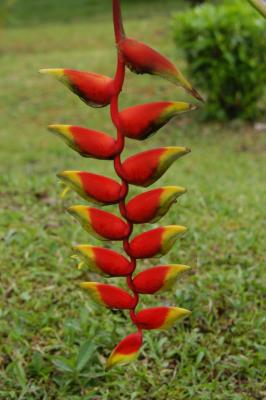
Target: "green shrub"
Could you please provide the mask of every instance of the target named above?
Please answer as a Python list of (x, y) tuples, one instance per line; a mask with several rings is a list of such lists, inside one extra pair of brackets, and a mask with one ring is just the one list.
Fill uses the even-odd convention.
[(179, 13), (174, 16), (174, 35), (177, 46), (184, 50), (189, 70), (195, 85), (202, 89), (208, 99), (205, 117), (222, 120), (240, 118), (252, 120), (258, 116), (258, 103), (262, 98), (265, 92), (266, 76), (266, 21), (245, 2), (236, 0), (224, 2), (220, 5), (205, 4), (183, 13)]

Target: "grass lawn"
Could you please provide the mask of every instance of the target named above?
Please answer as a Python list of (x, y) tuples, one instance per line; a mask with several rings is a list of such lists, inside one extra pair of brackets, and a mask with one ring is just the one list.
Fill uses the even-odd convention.
[[(186, 186), (188, 192), (163, 220), (162, 225), (175, 223), (187, 226), (190, 230), (168, 255), (159, 261), (139, 263), (139, 267), (168, 262), (178, 262), (191, 265), (193, 270), (178, 282), (171, 291), (155, 296), (141, 296), (141, 306), (169, 304), (193, 310), (191, 317), (168, 331), (147, 332), (139, 361), (131, 365), (105, 372), (104, 367), (106, 358), (117, 342), (133, 330), (127, 313), (109, 311), (94, 305), (78, 286), (81, 280), (96, 280), (100, 277), (85, 271), (77, 271), (75, 261), (71, 259), (71, 245), (75, 243), (100, 243), (90, 237), (63, 211), (69, 205), (83, 202), (71, 193), (64, 200), (60, 199), (61, 187), (55, 176), (58, 171), (81, 168), (115, 177), (111, 163), (82, 159), (45, 130), (50, 123), (69, 123), (88, 126), (114, 134), (107, 109), (99, 110), (89, 109), (62, 86), (49, 78), (38, 74), (38, 69), (48, 67), (66, 67), (112, 74), (116, 58), (110, 13), (103, 17), (70, 24), (52, 24), (11, 28), (1, 33), (0, 96), (0, 252), (1, 256), (0, 317), (0, 399), (107, 400), (111, 399), (134, 400), (250, 400), (266, 398), (265, 375), (266, 348), (265, 337), (265, 314), (262, 303), (265, 292), (265, 281), (263, 243), (265, 239), (265, 149), (265, 135), (239, 123), (227, 126), (197, 124), (199, 111), (179, 118), (145, 143), (128, 141), (125, 155), (163, 145), (182, 145), (191, 147), (192, 153), (176, 163), (154, 187), (171, 184)], [(128, 34), (151, 44), (175, 60), (184, 69), (172, 42), (167, 18), (153, 12), (150, 18), (131, 17), (126, 25)], [(121, 98), (122, 106), (157, 100), (188, 99), (184, 93), (170, 84), (152, 77), (138, 77), (128, 72), (126, 87)], [(111, 281), (124, 285), (124, 279)], [(140, 190), (132, 188), (130, 195)]]
[[(53, 0), (1, 0), (0, 5), (0, 13), (2, 4), (9, 4), (9, 10), (13, 10), (8, 14), (8, 24), (14, 26), (25, 26), (25, 24), (38, 24), (46, 22), (71, 22), (75, 21), (86, 20), (97, 17), (102, 19), (104, 15), (107, 19), (110, 15), (110, 10), (111, 0), (57, 0), (56, 2)], [(122, 0), (122, 4), (124, 9), (124, 17), (147, 18), (147, 15), (151, 16), (157, 14), (166, 15), (170, 12), (182, 9), (190, 4), (185, 0), (164, 0), (163, 7), (162, 6), (161, 0), (152, 0), (152, 7), (151, 0)]]

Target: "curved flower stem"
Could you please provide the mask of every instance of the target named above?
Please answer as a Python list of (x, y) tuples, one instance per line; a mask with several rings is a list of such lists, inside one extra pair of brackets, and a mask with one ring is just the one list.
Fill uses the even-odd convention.
[(120, 0), (113, 0), (113, 18), (114, 22), (115, 38), (117, 44), (124, 36), (124, 31), (121, 12)]
[[(113, 87), (113, 95), (111, 100), (110, 111), (112, 120), (117, 130), (117, 154), (114, 160), (114, 167), (116, 172), (122, 181), (121, 200), (119, 204), (120, 214), (127, 220), (125, 201), (125, 199), (128, 193), (128, 184), (123, 177), (123, 171), (121, 161), (121, 153), (123, 152), (125, 145), (125, 138), (123, 132), (119, 110), (119, 96), (123, 87), (125, 76), (125, 64), (121, 55), (118, 50), (117, 61), (117, 67)], [(130, 228), (128, 238), (124, 240), (123, 245), (125, 251), (130, 257), (133, 271), (130, 276), (127, 277), (127, 283), (134, 295), (134, 307), (130, 312), (130, 316), (132, 321), (136, 326), (135, 309), (137, 307), (139, 300), (139, 296), (135, 289), (132, 277), (133, 273), (136, 268), (136, 259), (130, 256), (129, 240), (131, 234), (133, 229), (133, 223), (128, 222)], [(120, 0), (113, 0), (113, 12), (114, 28), (116, 44), (124, 37), (124, 32), (121, 13)], [(142, 330), (137, 327), (139, 332), (142, 334)]]

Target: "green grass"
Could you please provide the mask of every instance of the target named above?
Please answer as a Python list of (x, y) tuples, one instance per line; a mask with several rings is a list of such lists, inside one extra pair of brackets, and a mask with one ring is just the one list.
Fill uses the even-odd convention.
[[(38, 24), (56, 22), (60, 21), (65, 23), (76, 20), (85, 20), (98, 17), (103, 18), (103, 16), (108, 17), (112, 6), (111, 0), (37, 0), (0, 0), (5, 2), (10, 2), (8, 20), (9, 25), (18, 26), (25, 26), (25, 24)], [(148, 13), (153, 15), (157, 14), (166, 15), (170, 12), (176, 11), (184, 7), (187, 2), (183, 0), (164, 0), (163, 7), (162, 6), (161, 0), (147, 0), (122, 0), (121, 2), (126, 17), (132, 17), (145, 18)], [(0, 3), (0, 11), (1, 9), (1, 1)]]
[[(176, 163), (155, 186), (173, 184), (187, 186), (188, 192), (163, 220), (162, 224), (176, 223), (188, 226), (188, 233), (161, 262), (180, 262), (193, 266), (193, 271), (177, 283), (171, 291), (155, 296), (141, 296), (141, 307), (162, 304), (176, 305), (193, 310), (192, 316), (169, 331), (147, 333), (139, 361), (129, 366), (105, 372), (104, 366), (106, 358), (117, 342), (133, 329), (127, 313), (107, 311), (94, 305), (78, 287), (80, 280), (96, 280), (101, 278), (86, 271), (78, 271), (70, 257), (72, 243), (96, 243), (64, 211), (67, 206), (81, 202), (74, 194), (61, 201), (60, 196), (61, 188), (55, 176), (58, 171), (81, 168), (115, 177), (111, 163), (82, 159), (44, 129), (49, 123), (74, 123), (114, 133), (107, 110), (90, 110), (63, 87), (37, 72), (42, 67), (71, 67), (113, 74), (115, 59), (111, 22), (110, 18), (68, 25), (51, 25), (11, 29), (2, 33), (0, 100), (1, 108), (0, 133), (0, 211), (1, 296), (0, 327), (0, 400), (66, 399), (181, 400), (249, 400), (265, 398), (265, 314), (262, 301), (265, 283), (263, 243), (265, 236), (265, 135), (239, 123), (231, 126), (197, 124), (197, 111), (170, 124), (154, 137), (143, 143), (128, 141), (125, 156), (141, 150), (163, 145), (184, 145), (192, 148), (192, 153)], [(139, 77), (128, 73), (126, 88), (121, 98), (122, 106), (153, 100), (187, 98), (182, 92), (166, 82), (150, 77)], [(165, 17), (156, 15), (145, 19), (132, 18), (126, 25), (129, 34), (150, 43), (177, 61)], [(124, 285), (123, 279), (110, 281)]]

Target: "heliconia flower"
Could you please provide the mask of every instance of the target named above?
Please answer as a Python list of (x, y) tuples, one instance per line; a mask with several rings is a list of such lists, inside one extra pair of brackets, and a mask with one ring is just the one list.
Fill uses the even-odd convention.
[(134, 267), (125, 257), (118, 253), (112, 250), (107, 249), (100, 247), (88, 245), (79, 245), (74, 247), (74, 251), (79, 255), (89, 269), (100, 274), (116, 277), (129, 276), (133, 271)]
[(93, 107), (102, 107), (107, 106), (110, 102), (112, 94), (113, 88), (113, 80), (106, 76), (90, 72), (80, 71), (70, 69), (56, 68), (51, 69), (41, 69), (40, 73), (52, 75), (65, 85), (74, 93), (78, 96), (87, 104)]
[(116, 132), (116, 139), (106, 133), (78, 126), (53, 124), (47, 128), (58, 136), (71, 148), (84, 157), (102, 160), (111, 160), (120, 182), (107, 177), (89, 172), (75, 170), (60, 172), (58, 176), (65, 186), (62, 197), (70, 188), (85, 200), (100, 206), (117, 204), (120, 216), (96, 208), (80, 205), (70, 207), (68, 211), (81, 225), (85, 230), (102, 241), (121, 241), (125, 256), (116, 251), (92, 245), (74, 245), (74, 254), (71, 258), (78, 259), (78, 268), (85, 266), (91, 271), (109, 278), (124, 277), (129, 290), (98, 282), (83, 282), (79, 285), (98, 303), (110, 309), (127, 310), (137, 332), (127, 336), (121, 340), (112, 352), (106, 364), (107, 369), (119, 364), (127, 363), (136, 359), (143, 342), (143, 329), (167, 329), (177, 320), (189, 315), (190, 311), (181, 308), (164, 306), (136, 311), (142, 294), (153, 294), (171, 287), (180, 274), (190, 268), (179, 264), (159, 265), (135, 274), (137, 267), (137, 259), (159, 257), (166, 254), (172, 247), (180, 234), (186, 231), (186, 227), (175, 225), (160, 227), (131, 237), (135, 224), (154, 223), (163, 217), (169, 209), (186, 190), (176, 186), (167, 186), (145, 192), (126, 201), (130, 184), (142, 187), (148, 187), (158, 180), (177, 159), (191, 151), (186, 147), (162, 147), (136, 154), (122, 162), (126, 139), (143, 140), (155, 133), (177, 115), (198, 107), (185, 102), (165, 101), (136, 105), (120, 111), (120, 97), (124, 84), (126, 67), (138, 74), (146, 73), (164, 78), (182, 87), (198, 100), (204, 100), (171, 61), (147, 45), (126, 37), (121, 14), (121, 0), (112, 0), (115, 40), (117, 47), (117, 67), (113, 79), (99, 74), (68, 69), (41, 69), (41, 73), (53, 75), (88, 105), (98, 108), (110, 105), (110, 117)]
[(159, 291), (169, 289), (175, 282), (181, 273), (186, 271), (190, 269), (190, 267), (183, 265), (174, 264), (172, 265), (163, 265), (151, 268), (142, 272), (135, 276), (133, 282), (135, 289), (138, 293), (147, 294), (153, 294)]
[(115, 286), (111, 285), (104, 284), (96, 282), (84, 282), (79, 285), (83, 288), (86, 289), (93, 300), (100, 304), (112, 309), (130, 309), (134, 308), (135, 304), (134, 298), (127, 292)]
[(138, 195), (129, 201), (126, 206), (126, 211), (127, 219), (133, 223), (137, 224), (146, 223), (152, 223), (156, 222), (164, 216), (167, 212), (173, 203), (175, 203), (177, 198), (186, 192), (185, 188), (174, 186), (169, 186), (156, 189)]
[(143, 259), (147, 258), (158, 257), (167, 253), (172, 247), (180, 234), (184, 233), (187, 229), (183, 226), (171, 225), (172, 226), (161, 227), (145, 232), (133, 238), (129, 245), (130, 249), (130, 255), (137, 259)]
[(108, 360), (107, 361), (106, 368), (109, 369), (116, 365), (129, 363), (133, 361), (138, 357), (139, 351), (142, 345), (142, 335), (139, 331), (138, 333), (131, 334), (124, 338), (115, 348), (112, 352)]
[(135, 106), (125, 109), (120, 113), (124, 135), (130, 138), (138, 140), (143, 140), (158, 131), (162, 127), (168, 123), (171, 119), (179, 114), (187, 111), (196, 109), (196, 106), (183, 102), (158, 102), (154, 103), (149, 103)]
[(83, 198), (88, 201), (100, 205), (117, 204), (121, 199), (121, 195), (122, 186), (118, 183), (112, 179), (99, 175), (91, 173), (78, 171), (65, 171), (56, 175), (69, 187), (74, 190)]
[(163, 147), (151, 150), (150, 150), (137, 154), (126, 159), (122, 165), (123, 173), (123, 177), (127, 182), (137, 186), (147, 187), (157, 181), (171, 165), (174, 161), (190, 152), (189, 148), (181, 147)]
[(51, 132), (62, 138), (67, 145), (74, 150), (78, 152), (81, 156), (89, 158), (102, 159), (104, 160), (113, 159), (116, 154), (116, 143), (114, 139), (110, 136), (102, 132), (89, 129), (77, 126), (65, 125), (50, 125), (48, 128)]
[(136, 318), (136, 323), (139, 328), (148, 330), (157, 329), (167, 329), (171, 327), (176, 321), (181, 319), (191, 314), (190, 311), (182, 308), (174, 307), (156, 307), (142, 310), (137, 313)]
[(108, 212), (107, 212), (94, 208), (81, 205), (79, 206), (73, 206), (68, 209), (68, 212), (76, 218), (80, 223), (84, 229), (97, 238), (101, 240), (107, 240), (120, 241), (128, 237), (130, 230), (129, 225), (124, 221), (120, 218)]
[(197, 99), (203, 101), (202, 97), (200, 95), (192, 86), (179, 70), (175, 66), (171, 61), (152, 48), (145, 44), (136, 40), (129, 38), (124, 38), (118, 43), (119, 50), (123, 57), (125, 63), (130, 70), (138, 74), (143, 74), (147, 73), (153, 75), (157, 75), (164, 78), (177, 85), (182, 87), (193, 96)]

